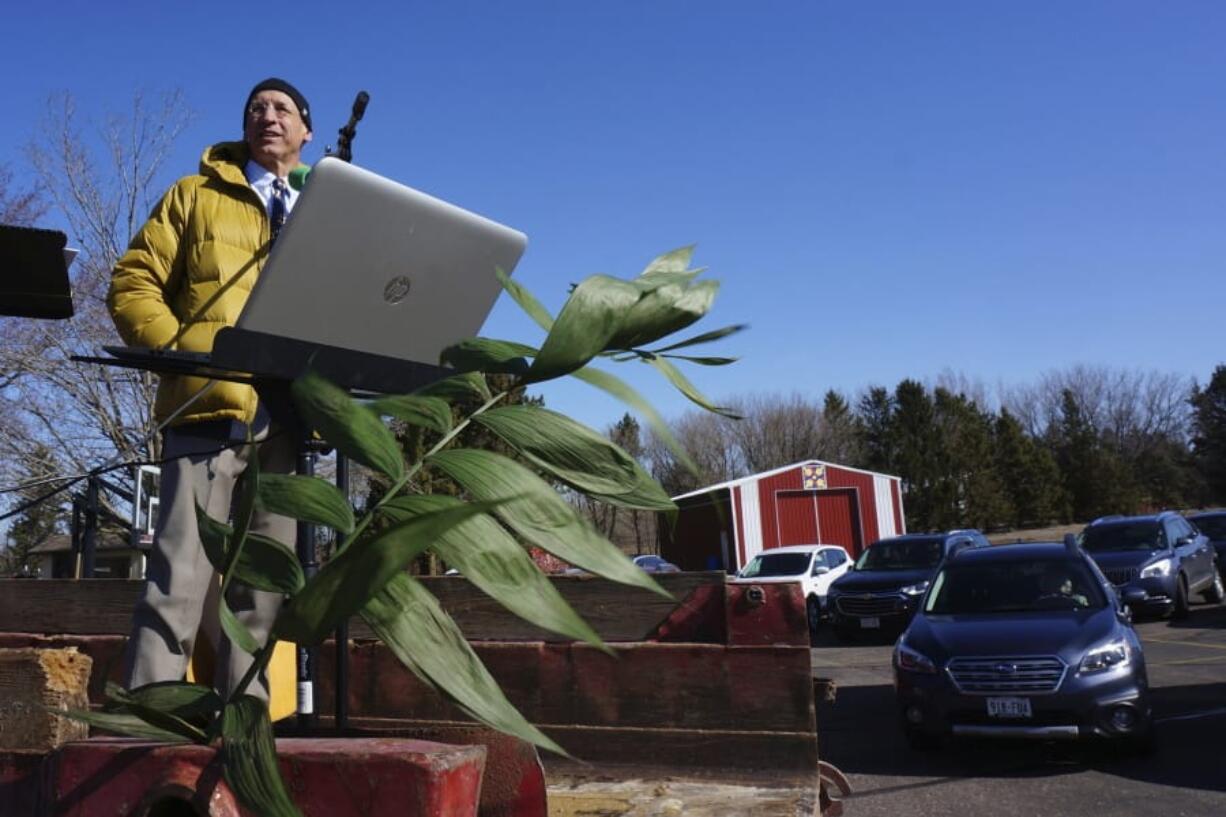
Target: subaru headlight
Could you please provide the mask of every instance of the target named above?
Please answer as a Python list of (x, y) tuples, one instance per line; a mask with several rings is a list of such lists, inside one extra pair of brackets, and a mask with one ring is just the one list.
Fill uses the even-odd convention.
[(1172, 567), (1172, 560), (1169, 558), (1163, 558), (1145, 567), (1141, 570), (1139, 575), (1143, 578), (1150, 577), (1165, 577), (1170, 575)]
[(902, 588), (901, 592), (909, 596), (918, 596), (926, 592), (930, 584), (929, 580), (925, 580)]
[(901, 670), (923, 674), (936, 674), (936, 665), (931, 659), (919, 652), (909, 647), (900, 639), (895, 648), (895, 665)]
[(1130, 656), (1129, 646), (1124, 640), (1118, 640), (1090, 650), (1084, 657), (1080, 666), (1080, 673), (1094, 673), (1127, 666)]

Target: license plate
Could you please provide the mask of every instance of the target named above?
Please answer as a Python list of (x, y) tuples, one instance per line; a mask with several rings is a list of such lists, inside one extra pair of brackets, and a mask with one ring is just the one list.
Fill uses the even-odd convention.
[(1012, 697), (989, 697), (987, 701), (987, 712), (990, 717), (1003, 718), (1032, 718), (1031, 702), (1028, 698)]
[(881, 625), (879, 617), (871, 617), (869, 618), (860, 618), (860, 627), (868, 629), (878, 629)]

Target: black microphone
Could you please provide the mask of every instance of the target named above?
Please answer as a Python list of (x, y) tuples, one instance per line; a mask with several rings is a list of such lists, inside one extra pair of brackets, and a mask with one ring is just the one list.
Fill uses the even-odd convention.
[(356, 134), (356, 125), (364, 115), (366, 107), (369, 101), (369, 93), (360, 90), (354, 101), (350, 121), (339, 130), (337, 157), (345, 161), (352, 161), (351, 141)]

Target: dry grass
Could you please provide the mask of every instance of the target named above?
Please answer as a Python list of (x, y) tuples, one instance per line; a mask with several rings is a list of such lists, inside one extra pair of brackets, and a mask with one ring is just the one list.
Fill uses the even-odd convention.
[(1078, 534), (1084, 527), (1084, 522), (1070, 525), (1059, 525), (1050, 527), (1022, 530), (1017, 530), (988, 534), (987, 537), (992, 544), (1001, 544), (1019, 542), (1034, 542), (1039, 541), (1062, 542), (1065, 534), (1069, 533)]

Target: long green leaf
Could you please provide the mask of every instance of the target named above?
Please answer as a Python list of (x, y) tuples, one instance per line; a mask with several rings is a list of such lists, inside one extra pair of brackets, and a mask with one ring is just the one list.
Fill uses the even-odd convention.
[(508, 458), (492, 452), (474, 449), (454, 449), (440, 452), (430, 457), (429, 461), (443, 470), (479, 500), (498, 503), (494, 513), (523, 538), (569, 563), (611, 580), (649, 590), (671, 598), (648, 574), (637, 567), (609, 541), (595, 530), (543, 480), (530, 470)]
[(566, 752), (523, 717), (506, 698), (498, 684), (490, 675), (465, 639), (462, 633), (433, 596), (420, 583), (402, 572), (394, 577), (362, 610), (363, 619), (404, 665), (425, 681), (442, 692), (471, 717), (500, 731), (564, 756)]
[(372, 401), (370, 405), (380, 415), (391, 416), (413, 425), (444, 433), (452, 428), (452, 416), (450, 407), (446, 401), (437, 397), (414, 395), (395, 395), (382, 397)]
[(213, 687), (182, 681), (152, 683), (129, 691), (112, 683), (106, 684), (106, 695), (112, 700), (122, 703), (135, 703), (175, 715), (185, 719), (213, 715), (222, 708), (223, 702)]
[(748, 324), (735, 324), (695, 336), (687, 339), (652, 351), (657, 354), (691, 346), (716, 341), (740, 332), (748, 328)]
[(301, 644), (315, 644), (327, 637), (337, 625), (361, 609), (371, 595), (404, 569), (406, 565), (445, 532), (469, 518), (487, 511), (494, 506), (489, 503), (471, 503), (419, 516), (393, 526), (373, 536), (354, 542), (327, 563), (280, 611), (274, 629), (279, 638)]
[(260, 510), (330, 527), (344, 533), (352, 532), (354, 525), (354, 516), (352, 507), (343, 493), (332, 484), (316, 477), (276, 474), (262, 474), (256, 504)]
[[(232, 547), (236, 546), (240, 552), (228, 554), (228, 560), (233, 563), (239, 558), (255, 511), (260, 479), (259, 453), (249, 441), (247, 451), (247, 466), (238, 480), (237, 489), (237, 500), (233, 516), (233, 534), (230, 539)], [(223, 589), (231, 577), (225, 575), (223, 579)], [(223, 574), (230, 570), (231, 566), (227, 564)]]
[(256, 653), (262, 646), (245, 625), (233, 613), (224, 598), (218, 598), (219, 621), (224, 632), (231, 642), (250, 654)]
[(54, 714), (85, 723), (108, 732), (131, 737), (155, 740), (175, 744), (194, 742), (181, 734), (157, 727), (129, 712), (99, 712), (79, 710), (61, 710), (49, 708)]
[(676, 438), (663, 418), (648, 401), (630, 386), (619, 378), (602, 370), (590, 366), (572, 373), (572, 376), (613, 396), (637, 411), (644, 417), (657, 437), (669, 450), (681, 465), (693, 474), (698, 474), (697, 465)]
[(353, 399), (341, 389), (317, 374), (309, 373), (294, 381), (292, 390), (297, 410), (310, 427), (318, 432), (341, 453), (397, 481), (404, 475), (404, 463), (400, 451), (391, 432), (373, 412)]
[(109, 685), (107, 692), (113, 703), (109, 706), (113, 710), (128, 713), (144, 721), (154, 728), (175, 734), (187, 740), (200, 744), (209, 742), (203, 729), (187, 720), (187, 716), (173, 710), (167, 706), (166, 693), (150, 692), (143, 694), (130, 694), (116, 685)]
[(197, 504), (197, 523), (204, 551), (214, 568), (221, 572), (228, 564), (233, 577), (259, 590), (292, 594), (301, 588), (304, 580), (301, 566), (295, 554), (279, 542), (257, 534), (249, 534), (237, 560), (231, 564), (231, 547), (233, 532), (229, 527), (211, 518)]
[(517, 450), (530, 463), (569, 485), (595, 498), (628, 508), (671, 511), (676, 507), (665, 493), (636, 460), (606, 437), (563, 415), (537, 406), (517, 405), (491, 410), (475, 417), (476, 422), (488, 428)]
[(229, 555), (229, 545), (233, 532), (229, 526), (218, 521), (209, 516), (201, 506), (196, 504), (197, 528), (205, 554), (216, 571), (223, 571), (228, 563)]
[(695, 245), (687, 245), (662, 254), (651, 261), (639, 276), (643, 277), (656, 273), (684, 272), (688, 267), (694, 253)]
[[(523, 619), (539, 627), (606, 649), (599, 637), (568, 604), (549, 580), (542, 574), (526, 551), (491, 517), (483, 515), (466, 520), (437, 538), (430, 548), (447, 563), (457, 569), (484, 592)], [(380, 512), (398, 520), (461, 504), (460, 500), (442, 495), (399, 496), (383, 506)]]
[(697, 365), (712, 366), (721, 366), (730, 365), (738, 361), (738, 358), (716, 357), (705, 356), (701, 357), (682, 355), (664, 354), (659, 356), (668, 359), (688, 361)]
[(690, 325), (702, 318), (710, 308), (718, 289), (718, 281), (704, 281), (689, 286), (667, 285), (659, 287), (646, 294), (623, 315), (617, 331), (607, 342), (611, 348), (626, 349), (641, 346), (665, 337)]
[(678, 368), (662, 357), (654, 357), (647, 362), (666, 376), (670, 382), (690, 400), (708, 411), (734, 419), (741, 419), (741, 415), (737, 414), (733, 409), (716, 406), (697, 389), (684, 375)]
[(303, 570), (296, 554), (282, 543), (259, 534), (248, 534), (245, 545), (234, 567), (234, 578), (258, 590), (292, 595), (303, 587), (305, 580)]
[(512, 280), (500, 267), (496, 271), (496, 276), (503, 287), (524, 312), (530, 316), (539, 326), (547, 332), (551, 330), (554, 320), (548, 311), (527, 289), (517, 282)]
[(535, 348), (512, 342), (478, 337), (463, 340), (443, 350), (440, 356), (441, 363), (452, 366), (461, 372), (479, 371), (489, 373), (499, 373), (521, 375), (528, 371), (529, 366), (525, 358), (534, 356), (539, 352)]
[(225, 706), (222, 716), (222, 764), (226, 781), (245, 807), (262, 817), (301, 817), (301, 813), (293, 803), (278, 768), (272, 725), (264, 702), (252, 696), (242, 694)]
[(436, 397), (449, 401), (455, 401), (468, 399), (489, 400), (491, 396), (490, 390), (484, 376), (478, 371), (468, 371), (435, 381), (415, 390), (413, 394), (432, 397)]
[(559, 315), (526, 376), (528, 382), (540, 382), (560, 376), (580, 368), (607, 348), (610, 341), (618, 332), (625, 317), (641, 296), (640, 291), (630, 283), (609, 276), (598, 275), (588, 277), (575, 287)]

